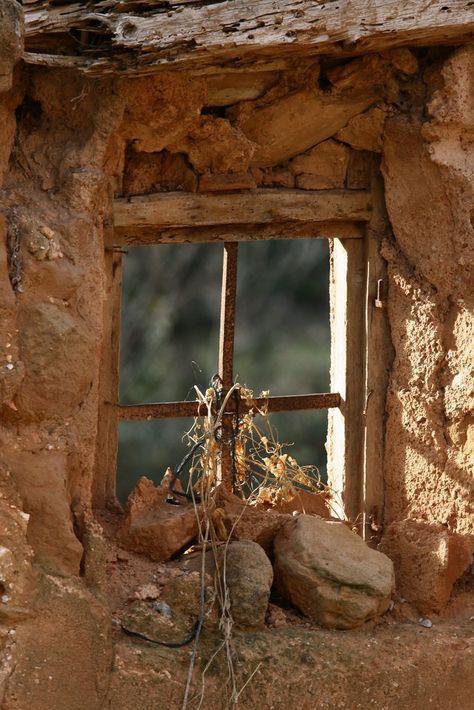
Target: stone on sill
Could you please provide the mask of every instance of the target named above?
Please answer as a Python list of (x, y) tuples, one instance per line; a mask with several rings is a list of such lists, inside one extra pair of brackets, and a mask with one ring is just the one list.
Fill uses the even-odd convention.
[(296, 607), (313, 621), (327, 628), (349, 629), (354, 628), (384, 613), (389, 607), (394, 585), (393, 564), (387, 556), (370, 548), (342, 522), (327, 521), (311, 515), (300, 515), (282, 527), (275, 539), (275, 582), (278, 591)]
[(198, 520), (196, 511), (193, 505), (182, 498), (179, 505), (171, 505), (166, 502), (169, 492), (167, 488), (157, 487), (147, 477), (141, 477), (128, 499), (125, 515), (121, 526), (120, 539), (121, 544), (128, 549), (148, 556), (155, 561), (167, 561), (190, 544), (198, 534)]

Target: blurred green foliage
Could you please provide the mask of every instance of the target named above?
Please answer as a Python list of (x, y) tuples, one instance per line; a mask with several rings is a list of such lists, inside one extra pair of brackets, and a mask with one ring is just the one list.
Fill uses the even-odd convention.
[[(133, 248), (125, 258), (122, 301), (120, 396), (122, 404), (194, 399), (194, 384), (204, 390), (217, 368), (223, 245), (192, 245), (180, 244)], [(307, 240), (246, 242), (240, 244), (234, 369), (236, 381), (246, 385), (257, 394), (268, 389), (274, 395), (329, 391), (329, 361), (328, 246), (326, 240)], [(120, 425), (120, 439), (117, 489), (119, 498), (123, 501), (142, 474), (159, 482), (167, 466), (175, 467), (187, 451), (181, 438), (193, 421), (182, 419), (169, 421), (125, 422)], [(271, 420), (281, 442), (292, 444), (291, 452), (301, 464), (316, 464), (325, 477), (326, 455), (324, 447), (327, 425), (327, 411), (273, 414)]]

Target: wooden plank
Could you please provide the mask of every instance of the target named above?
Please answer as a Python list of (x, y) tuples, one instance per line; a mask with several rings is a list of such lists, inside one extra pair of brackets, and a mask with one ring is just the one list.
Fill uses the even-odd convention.
[(377, 545), (382, 533), (384, 501), (384, 481), (383, 472), (384, 460), (385, 414), (386, 397), (390, 371), (393, 360), (393, 351), (386, 308), (387, 286), (386, 264), (380, 253), (381, 241), (390, 234), (390, 227), (385, 208), (383, 183), (379, 168), (372, 160), (372, 189), (374, 208), (366, 232), (365, 250), (367, 266), (365, 330), (366, 334), (365, 379), (363, 487), (363, 536), (371, 544)]
[(156, 244), (191, 243), (210, 243), (234, 241), (284, 240), (319, 238), (360, 239), (364, 238), (364, 229), (360, 223), (352, 222), (322, 222), (298, 223), (278, 222), (261, 225), (225, 225), (218, 227), (202, 227), (170, 228), (162, 229), (153, 227), (122, 231), (117, 230), (110, 235), (109, 246), (144, 246)]
[(364, 360), (365, 356), (364, 333), (365, 264), (364, 243), (360, 240), (334, 240), (330, 245), (331, 372), (331, 390), (340, 392), (341, 404), (339, 409), (330, 410), (328, 418), (328, 436), (327, 440), (328, 462), (328, 482), (334, 493), (332, 508), (342, 519), (347, 518), (355, 525), (362, 527), (362, 455), (364, 436), (363, 416), (364, 406)]
[(99, 408), (92, 499), (94, 507), (101, 508), (116, 505), (116, 482), (118, 439), (118, 414), (115, 408), (108, 406), (108, 402), (118, 400), (119, 392), (120, 325), (121, 309), (122, 254), (111, 251), (105, 251), (106, 297), (104, 305), (104, 325), (99, 386)]
[(212, 226), (238, 224), (262, 224), (276, 222), (366, 221), (370, 218), (371, 198), (370, 193), (366, 191), (329, 190), (313, 191), (282, 189), (259, 189), (249, 192), (236, 192), (213, 194), (204, 194), (177, 192), (160, 193), (126, 199), (116, 199), (114, 205), (114, 226), (117, 234), (135, 234), (152, 229)]
[[(429, 45), (471, 41), (474, 28), (474, 6), (464, 0), (403, 0), (346, 0), (343, 5), (334, 2), (316, 3), (311, 0), (260, 0), (256, 3), (245, 0), (203, 0), (172, 2), (148, 0), (145, 13), (143, 1), (113, 3), (108, 0), (99, 0), (94, 3), (70, 2), (53, 3), (46, 0), (36, 0), (25, 5), (27, 62), (44, 62), (49, 54), (56, 65), (62, 62), (66, 65), (73, 54), (84, 71), (97, 75), (118, 72), (137, 74), (159, 68), (196, 70), (215, 65), (237, 66), (263, 58), (279, 59), (321, 54), (347, 56), (385, 50), (404, 45)], [(59, 44), (72, 30), (85, 32), (82, 43), (72, 44), (70, 51), (59, 57)]]

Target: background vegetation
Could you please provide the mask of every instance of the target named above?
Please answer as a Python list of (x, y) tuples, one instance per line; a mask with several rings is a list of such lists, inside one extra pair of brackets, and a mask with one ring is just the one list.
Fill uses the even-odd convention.
[[(194, 399), (193, 384), (205, 389), (217, 369), (222, 251), (222, 245), (187, 245), (181, 244), (133, 248), (125, 258), (122, 305), (121, 356), (121, 402), (128, 403)], [(256, 395), (268, 388), (273, 395), (329, 391), (328, 245), (324, 239), (246, 243), (240, 245), (239, 258), (235, 359), (235, 379), (253, 390)], [(182, 441), (183, 434), (191, 425), (191, 420), (121, 423), (117, 493), (123, 501), (141, 475), (159, 482), (167, 466), (176, 466), (186, 451)], [(292, 444), (291, 451), (300, 464), (316, 464), (325, 477), (326, 455), (324, 447), (327, 425), (326, 411), (272, 415), (271, 421), (277, 429), (280, 442)]]

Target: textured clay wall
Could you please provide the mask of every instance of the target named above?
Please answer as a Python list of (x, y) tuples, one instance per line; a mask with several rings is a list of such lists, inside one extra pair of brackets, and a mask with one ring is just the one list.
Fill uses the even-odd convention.
[(384, 255), (389, 264), (390, 278), (389, 316), (396, 355), (389, 391), (385, 473), (386, 487), (386, 523), (409, 517), (444, 523), (455, 532), (474, 533), (473, 477), (474, 473), (474, 242), (473, 238), (474, 192), (474, 48), (457, 50), (448, 60), (424, 74), (420, 88), (424, 100), (409, 113), (391, 118), (385, 125), (383, 163), (387, 207), (396, 242), (387, 246)]
[[(62, 72), (18, 69), (12, 88), (0, 94), (0, 514), (2, 533), (0, 544), (2, 648), (4, 661), (0, 684), (8, 708), (36, 707), (101, 707), (107, 688), (112, 659), (111, 618), (105, 595), (105, 553), (101, 533), (91, 514), (104, 312), (107, 301), (103, 232), (109, 225), (112, 192), (135, 194), (159, 189), (188, 190), (250, 189), (259, 186), (329, 189), (346, 186), (354, 150), (382, 153), (387, 207), (394, 235), (383, 244), (389, 272), (388, 312), (395, 355), (387, 402), (385, 481), (385, 547), (396, 563), (400, 582), (421, 577), (415, 562), (420, 549), (438, 554), (439, 563), (424, 571), (424, 583), (443, 582), (427, 603), (426, 587), (404, 587), (416, 602), (440, 609), (455, 579), (468, 565), (473, 535), (474, 361), (473, 225), (474, 49), (462, 49), (415, 56), (406, 51), (356, 60), (343, 67), (327, 68), (316, 97), (307, 88), (318, 81), (319, 67), (313, 64), (236, 80), (163, 75), (138, 80), (95, 82)], [(292, 130), (302, 115), (306, 129)], [(235, 105), (227, 114), (218, 107)]]
[(409, 108), (386, 122), (384, 131), (383, 170), (388, 211), (395, 238), (383, 251), (389, 270), (389, 316), (395, 357), (388, 395), (384, 476), (386, 489), (384, 548), (397, 564), (400, 591), (423, 606), (438, 608), (445, 603), (454, 580), (469, 564), (473, 552), (474, 512), (474, 228), (474, 93), (473, 88), (474, 48), (460, 48), (425, 71), (409, 100)]

